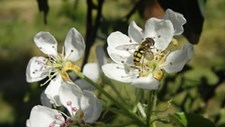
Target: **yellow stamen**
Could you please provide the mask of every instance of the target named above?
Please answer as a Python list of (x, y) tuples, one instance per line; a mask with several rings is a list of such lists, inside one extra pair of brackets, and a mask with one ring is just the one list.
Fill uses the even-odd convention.
[(73, 62), (67, 61), (64, 66), (63, 69), (63, 71), (74, 70), (72, 71), (80, 72), (81, 68), (80, 70), (80, 67), (73, 64), (71, 63)]
[(161, 80), (162, 79), (164, 75), (164, 71), (161, 69), (159, 70), (155, 70), (153, 73), (153, 77), (158, 80)]
[(178, 42), (177, 39), (173, 38), (172, 41), (171, 41), (174, 46), (178, 46)]
[(70, 81), (69, 75), (65, 72), (62, 72), (60, 73), (63, 79), (67, 81)]

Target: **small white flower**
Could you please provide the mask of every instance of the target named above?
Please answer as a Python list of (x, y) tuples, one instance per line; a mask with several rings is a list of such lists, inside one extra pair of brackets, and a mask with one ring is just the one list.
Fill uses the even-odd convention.
[[(49, 83), (45, 91), (46, 96), (50, 99), (55, 103), (58, 104), (59, 100), (58, 93), (59, 95), (59, 90), (61, 87), (62, 82), (66, 81), (70, 81), (69, 75), (67, 74), (67, 70), (80, 71), (79, 67), (73, 64), (73, 62), (78, 60), (83, 54), (85, 49), (85, 45), (84, 40), (82, 36), (75, 28), (71, 28), (68, 33), (65, 39), (64, 43), (64, 47), (62, 48), (62, 52), (61, 54), (57, 52), (57, 42), (55, 38), (48, 32), (40, 32), (35, 35), (34, 40), (34, 41), (37, 46), (43, 53), (47, 55), (47, 57), (44, 57), (40, 56), (31, 58), (31, 59), (28, 64), (26, 71), (26, 78), (27, 82), (34, 82), (39, 81), (47, 77), (48, 77), (48, 80), (44, 83), (42, 85)], [(96, 71), (97, 65), (96, 66), (92, 64), (91, 63), (92, 67), (90, 67), (90, 64), (88, 64), (84, 66), (84, 75), (88, 75), (91, 80), (92, 78), (95, 82), (96, 81), (98, 77), (98, 72)], [(80, 83), (80, 86), (85, 88), (90, 89), (87, 84), (88, 83), (84, 84), (82, 81), (83, 87)], [(97, 72), (91, 75), (89, 74), (93, 71)]]
[[(117, 63), (107, 64), (102, 67), (104, 74), (110, 78), (123, 82), (128, 83), (137, 87), (147, 89), (159, 89), (159, 82), (163, 77), (165, 71), (171, 73), (181, 71), (185, 64), (191, 59), (193, 50), (193, 46), (189, 44), (184, 45), (182, 49), (177, 50), (177, 41), (172, 37), (182, 31), (178, 29), (175, 33), (175, 28), (182, 28), (183, 23), (177, 24), (175, 23), (176, 27), (170, 20), (163, 19), (151, 18), (146, 21), (144, 30), (137, 26), (136, 22), (131, 22), (128, 31), (128, 37), (120, 32), (114, 32), (110, 34), (107, 40), (108, 44), (107, 50), (111, 59)], [(174, 21), (183, 21), (183, 17), (180, 15), (181, 20), (177, 19), (174, 19)], [(179, 18), (179, 16), (174, 16), (176, 18)], [(169, 12), (172, 15), (172, 11)], [(173, 16), (170, 16), (171, 19)]]
[(92, 123), (96, 121), (100, 115), (102, 109), (101, 104), (94, 94), (89, 91), (84, 91), (82, 92), (76, 85), (67, 84), (63, 85), (62, 84), (62, 89), (60, 89), (60, 99), (61, 103), (65, 106), (69, 113), (69, 116), (64, 113), (58, 110), (52, 109), (48, 107), (38, 105), (38, 106), (33, 107), (30, 114), (30, 118), (27, 121), (27, 127), (69, 127), (73, 125), (78, 125), (76, 126), (83, 125), (87, 125), (87, 123)]

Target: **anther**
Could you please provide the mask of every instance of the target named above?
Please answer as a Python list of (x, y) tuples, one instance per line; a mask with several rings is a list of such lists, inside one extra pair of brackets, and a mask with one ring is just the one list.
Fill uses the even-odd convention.
[(72, 104), (72, 102), (71, 101), (67, 101), (66, 105), (67, 104), (69, 106), (73, 105)]
[(72, 107), (72, 111), (75, 112), (77, 111), (77, 108), (76, 107)]
[(50, 123), (49, 127), (55, 127), (55, 124), (54, 123)]
[(57, 115), (54, 117), (58, 120), (61, 120), (62, 116), (61, 115)]

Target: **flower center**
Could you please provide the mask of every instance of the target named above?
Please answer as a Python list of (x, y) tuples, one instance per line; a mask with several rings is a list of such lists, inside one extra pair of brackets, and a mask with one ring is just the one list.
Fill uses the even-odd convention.
[(140, 61), (138, 65), (136, 65), (139, 69), (139, 76), (143, 77), (147, 77), (148, 75), (152, 75), (155, 79), (160, 80), (162, 79), (164, 75), (164, 71), (161, 69), (159, 67), (160, 64), (164, 63), (167, 55), (165, 52), (159, 50), (154, 47), (153, 49), (152, 47), (152, 49), (145, 52), (144, 53), (140, 58)]
[[(155, 79), (160, 80), (163, 78), (164, 74), (164, 70), (159, 67), (161, 65), (165, 62), (167, 57), (171, 51), (176, 49), (178, 45), (177, 40), (173, 38), (166, 50), (162, 51), (158, 49), (156, 49), (153, 45), (153, 47), (145, 51), (141, 57), (140, 62), (137, 66), (139, 67), (139, 76), (143, 77), (147, 77), (148, 75), (152, 75)], [(150, 60), (150, 56), (149, 58), (150, 54), (151, 55), (151, 59)], [(148, 48), (150, 47), (145, 47)], [(144, 47), (143, 49), (145, 49)], [(135, 52), (134, 53), (135, 55)]]
[(49, 71), (48, 80), (44, 83), (40, 85), (42, 86), (46, 84), (50, 81), (55, 78), (56, 75), (60, 74), (64, 80), (69, 81), (70, 79), (69, 75), (68, 75), (67, 71), (71, 70), (74, 71), (79, 71), (81, 70), (79, 66), (75, 65), (69, 60), (68, 60), (63, 56), (65, 55), (58, 55), (57, 57), (51, 56), (47, 57), (47, 61), (46, 61), (44, 66), (52, 68)]

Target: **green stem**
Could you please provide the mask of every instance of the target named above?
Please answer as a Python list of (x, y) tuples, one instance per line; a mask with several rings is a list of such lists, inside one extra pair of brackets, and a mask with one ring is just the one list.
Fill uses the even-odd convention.
[(74, 71), (76, 74), (78, 76), (86, 81), (93, 86), (109, 99), (113, 102), (120, 108), (124, 111), (125, 111), (127, 116), (128, 116), (134, 120), (137, 120), (135, 121), (139, 124), (138, 125), (144, 126), (145, 124), (144, 125), (143, 121), (141, 121), (139, 117), (138, 117), (134, 114), (129, 111), (127, 107), (126, 107), (114, 98), (103, 89), (102, 88), (102, 87), (98, 85), (87, 77), (80, 72)]
[[(157, 91), (156, 90), (152, 90), (148, 92), (148, 104), (147, 111), (146, 115), (147, 113), (146, 122), (146, 127), (151, 127), (151, 123), (153, 115), (153, 111), (155, 111), (155, 109), (157, 101)], [(152, 126), (155, 127), (155, 122), (154, 123), (153, 121)]]

